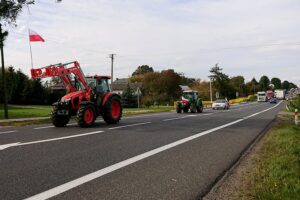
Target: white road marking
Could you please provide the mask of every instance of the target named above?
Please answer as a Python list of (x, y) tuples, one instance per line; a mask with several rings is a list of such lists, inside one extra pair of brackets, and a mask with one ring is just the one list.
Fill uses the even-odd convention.
[(202, 116), (210, 115), (214, 113), (207, 113), (207, 114), (193, 115), (188, 115), (181, 117), (176, 118), (172, 118), (161, 120), (165, 122), (166, 121), (170, 121), (183, 119), (191, 117)]
[(175, 112), (169, 111), (165, 112), (158, 113), (148, 114), (142, 114), (134, 116), (128, 117), (123, 117), (123, 119), (130, 119), (139, 118), (152, 116), (167, 115), (173, 114)]
[(15, 143), (13, 143), (2, 145), (0, 145), (0, 150), (2, 150), (10, 147), (17, 146), (21, 143), (19, 142)]
[(135, 126), (143, 125), (153, 123), (151, 122), (143, 122), (145, 123), (140, 123), (127, 125), (115, 127), (109, 128), (111, 130), (123, 128)]
[(139, 161), (159, 153), (169, 149), (190, 141), (205, 135), (216, 131), (230, 126), (236, 124), (249, 118), (267, 111), (272, 109), (276, 107), (281, 104), (281, 102), (276, 105), (270, 108), (257, 113), (251, 115), (220, 126), (214, 128), (209, 130), (207, 130), (191, 136), (174, 142), (152, 150), (136, 156), (107, 167), (86, 175), (72, 181), (68, 182), (56, 187), (43, 192), (33, 196), (25, 199), (26, 200), (41, 200), (48, 199), (55, 196), (67, 191), (98, 178), (122, 168)]
[(33, 128), (36, 130), (44, 129), (56, 127), (54, 126), (48, 126), (44, 127), (39, 127)]
[(17, 132), (17, 130), (11, 130), (13, 131), (8, 131), (0, 132), (0, 134), (10, 133)]
[(0, 150), (3, 150), (10, 147), (21, 146), (33, 144), (48, 142), (62, 140), (72, 138), (85, 136), (90, 135), (101, 133), (104, 131), (94, 131), (96, 132), (92, 132), (80, 134), (69, 136), (62, 137), (49, 139), (36, 141), (23, 143), (20, 142), (8, 144), (0, 145)]

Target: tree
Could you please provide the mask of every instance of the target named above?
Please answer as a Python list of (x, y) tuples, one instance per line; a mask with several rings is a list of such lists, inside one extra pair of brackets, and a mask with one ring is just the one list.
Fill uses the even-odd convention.
[(236, 76), (231, 78), (230, 79), (230, 83), (232, 87), (235, 91), (236, 92), (240, 93), (239, 94), (239, 96), (244, 96), (244, 93), (246, 89), (245, 86), (245, 80), (243, 76)]
[(281, 88), (287, 90), (289, 90), (289, 82), (285, 80), (285, 81), (282, 82)]
[(128, 83), (125, 91), (123, 92), (122, 97), (122, 105), (126, 108), (133, 108), (137, 107), (137, 98), (134, 94), (134, 92), (131, 88), (129, 84), (130, 83)]
[(281, 80), (278, 78), (275, 77), (271, 79), (271, 84), (275, 85), (274, 86), (274, 89), (281, 89)]
[(211, 68), (210, 73), (211, 73), (210, 77), (217, 92), (219, 92), (220, 97), (224, 97), (233, 98), (235, 97), (235, 93), (234, 90), (230, 84), (230, 80), (227, 74), (222, 73), (222, 68), (219, 67), (217, 63), (215, 66)]
[[(209, 101), (210, 99), (210, 85), (209, 81), (202, 81), (198, 80), (200, 81), (195, 81), (191, 86), (191, 87), (193, 90), (197, 90), (199, 94), (202, 99), (202, 100)], [(214, 88), (211, 89), (214, 91)]]
[(30, 4), (34, 4), (34, 0), (1, 0), (0, 7), (0, 22), (4, 24), (2, 25), (12, 25), (16, 26), (16, 20), (23, 7)]
[(270, 82), (269, 78), (268, 77), (264, 75), (264, 76), (261, 77), (259, 81), (259, 86), (261, 91), (266, 91), (268, 89)]
[(153, 68), (148, 66), (149, 65), (141, 65), (143, 66), (138, 66), (138, 68), (133, 72), (132, 76), (141, 75), (151, 72), (154, 72)]

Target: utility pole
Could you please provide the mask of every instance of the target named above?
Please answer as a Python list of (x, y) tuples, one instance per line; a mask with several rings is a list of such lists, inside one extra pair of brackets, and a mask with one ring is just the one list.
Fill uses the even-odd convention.
[(113, 70), (114, 56), (117, 54), (111, 54), (110, 53), (109, 58), (111, 58), (111, 91), (113, 91)]
[(4, 36), (2, 32), (2, 25), (0, 22), (0, 41), (1, 57), (2, 73), (3, 89), (3, 91), (4, 95), (3, 93), (4, 110), (4, 115), (5, 119), (8, 119), (8, 109), (7, 100), (6, 81), (5, 76), (4, 59), (4, 54), (3, 50), (4, 42), (3, 44), (4, 38)]
[(211, 77), (210, 80), (210, 101), (212, 104), (212, 90)]

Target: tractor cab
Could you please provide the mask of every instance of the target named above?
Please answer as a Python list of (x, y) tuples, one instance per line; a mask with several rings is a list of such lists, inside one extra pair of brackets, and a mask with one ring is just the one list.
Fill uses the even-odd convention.
[(108, 81), (110, 78), (110, 76), (96, 76), (98, 75), (91, 77), (86, 77), (87, 81), (87, 82), (89, 86), (93, 90), (95, 94), (104, 94), (111, 91), (110, 86)]
[(189, 91), (184, 91), (183, 94), (183, 96), (185, 99), (194, 100), (198, 97), (198, 92), (197, 91), (187, 90)]
[(91, 96), (91, 100), (97, 104), (99, 106), (102, 102), (104, 98), (105, 95), (111, 91), (109, 83), (110, 76), (100, 76), (96, 75), (92, 77), (86, 77), (87, 82), (89, 86), (92, 90)]

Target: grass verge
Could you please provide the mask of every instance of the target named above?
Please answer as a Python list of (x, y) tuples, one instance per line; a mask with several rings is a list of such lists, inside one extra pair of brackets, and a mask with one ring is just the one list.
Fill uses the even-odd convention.
[(268, 200), (283, 199), (299, 199), (300, 193), (300, 129), (289, 122), (279, 122), (271, 129), (264, 139), (262, 148), (257, 153), (257, 155), (254, 159), (255, 168), (253, 170), (245, 180), (249, 186), (248, 190), (250, 195), (255, 199), (264, 199)]
[[(35, 106), (37, 105), (24, 106), (10, 105), (9, 108), (9, 118), (12, 119), (26, 118), (45, 117), (49, 117), (49, 119), (48, 119), (26, 120), (18, 122), (19, 121), (5, 122), (0, 122), (1, 127), (2, 126), (20, 126), (36, 124), (50, 123), (50, 113), (52, 109), (52, 106)], [(144, 108), (124, 108), (123, 111), (123, 116), (135, 115), (142, 114), (150, 113), (167, 112), (173, 110), (174, 110), (173, 106), (152, 106), (154, 107)], [(4, 117), (3, 112), (3, 108), (1, 105), (0, 107), (0, 120), (5, 118)]]
[[(9, 116), (10, 119), (26, 118), (41, 117), (45, 117), (49, 116), (50, 112), (51, 112), (52, 108), (51, 106), (14, 106), (10, 105), (8, 108)], [(0, 109), (0, 119), (4, 119), (3, 111), (3, 107), (1, 104)]]
[(206, 200), (221, 200), (225, 199), (230, 200), (257, 200), (298, 200), (300, 192), (300, 128), (294, 125), (291, 119), (287, 118), (283, 115), (279, 115), (266, 134), (256, 143), (254, 147), (250, 149), (235, 167), (228, 171), (223, 179), (215, 185), (212, 189), (203, 199)]

